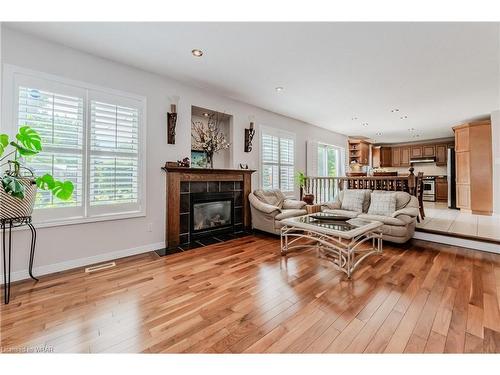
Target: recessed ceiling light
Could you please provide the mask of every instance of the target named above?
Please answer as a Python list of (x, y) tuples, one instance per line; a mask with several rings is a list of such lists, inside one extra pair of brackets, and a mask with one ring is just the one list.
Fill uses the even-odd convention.
[(403, 120), (408, 118), (408, 116), (406, 115), (402, 116), (401, 115), (400, 119)]
[(368, 124), (369, 123), (366, 122), (362, 123), (362, 126), (368, 126)]
[(352, 117), (353, 122), (354, 120), (358, 120), (358, 117), (354, 116), (355, 117)]
[(284, 91), (284, 88), (280, 86), (278, 87), (276, 87), (275, 90), (276, 92), (280, 93)]
[(399, 109), (397, 108), (395, 108), (390, 111), (393, 113), (399, 112)]
[(413, 132), (415, 131), (415, 128), (409, 128), (408, 131)]
[(375, 134), (378, 136), (381, 136), (382, 134), (383, 133), (379, 132)]
[(203, 55), (203, 51), (199, 49), (193, 49), (192, 52), (193, 56), (197, 57), (201, 57)]

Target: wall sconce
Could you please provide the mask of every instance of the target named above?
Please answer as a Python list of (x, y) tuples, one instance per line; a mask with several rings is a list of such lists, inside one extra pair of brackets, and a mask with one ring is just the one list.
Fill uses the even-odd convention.
[(176, 127), (177, 117), (177, 105), (179, 100), (179, 96), (173, 96), (171, 99), (171, 110), (167, 115), (167, 143), (170, 144), (175, 144)]
[(249, 128), (245, 128), (245, 136), (244, 151), (247, 152), (251, 152), (252, 150), (252, 141), (255, 134), (254, 123), (254, 118), (253, 116), (249, 116), (250, 124)]

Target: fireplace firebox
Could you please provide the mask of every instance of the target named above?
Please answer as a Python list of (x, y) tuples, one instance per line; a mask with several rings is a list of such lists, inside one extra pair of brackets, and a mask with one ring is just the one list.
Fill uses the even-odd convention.
[(207, 192), (203, 193), (190, 193), (190, 228), (191, 240), (195, 240), (204, 237), (234, 231), (234, 196), (233, 192)]

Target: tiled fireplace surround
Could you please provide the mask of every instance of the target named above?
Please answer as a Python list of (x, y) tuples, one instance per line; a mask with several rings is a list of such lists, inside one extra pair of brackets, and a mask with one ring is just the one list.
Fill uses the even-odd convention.
[(191, 241), (190, 234), (190, 199), (192, 193), (221, 192), (230, 192), (233, 194), (234, 204), (233, 218), (234, 224), (234, 231), (239, 232), (243, 231), (243, 202), (242, 197), (243, 181), (189, 181), (182, 181), (180, 187), (180, 207), (179, 218), (180, 222), (179, 244), (186, 244)]
[(234, 200), (233, 219), (235, 231), (251, 230), (251, 221), (248, 197), (251, 190), (251, 175), (255, 170), (229, 169), (215, 169), (189, 168), (170, 166), (168, 162), (162, 169), (166, 172), (166, 240), (165, 249), (174, 248), (190, 242), (190, 201), (193, 193), (231, 193)]

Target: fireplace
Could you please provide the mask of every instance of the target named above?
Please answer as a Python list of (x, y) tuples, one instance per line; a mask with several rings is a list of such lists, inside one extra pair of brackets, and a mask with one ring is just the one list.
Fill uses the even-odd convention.
[(210, 192), (205, 193), (190, 193), (190, 227), (191, 241), (202, 237), (215, 235), (226, 232), (230, 232), (234, 230), (234, 196), (233, 192)]
[[(179, 246), (189, 246), (195, 242), (209, 243), (215, 241), (220, 242), (251, 229), (251, 220), (248, 196), (251, 190), (251, 174), (256, 171), (247, 169), (213, 169), (191, 168), (172, 166), (167, 163), (163, 169), (166, 173), (166, 196), (167, 200), (166, 231), (166, 249), (173, 249)], [(197, 215), (205, 213), (208, 217), (208, 221), (194, 223), (195, 209)], [(202, 204), (218, 201), (219, 205)], [(228, 206), (231, 206), (229, 219), (227, 212)]]

